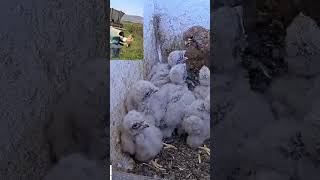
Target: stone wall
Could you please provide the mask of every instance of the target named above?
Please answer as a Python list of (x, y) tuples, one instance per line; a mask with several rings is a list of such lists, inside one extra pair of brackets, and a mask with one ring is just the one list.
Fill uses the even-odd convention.
[(124, 103), (127, 93), (131, 87), (133, 83), (139, 80), (144, 79), (143, 74), (143, 61), (132, 61), (116, 60), (112, 60), (110, 66), (110, 70), (111, 74), (110, 81), (110, 127), (110, 156), (112, 165), (116, 168), (129, 169), (133, 168), (133, 162), (131, 158), (123, 153), (121, 151), (119, 132), (120, 124), (126, 112)]
[(47, 115), (50, 110), (50, 104), (57, 99), (58, 95), (65, 92), (65, 83), (71, 75), (74, 68), (94, 57), (102, 57), (105, 53), (105, 44), (106, 40), (104, 34), (106, 30), (106, 22), (104, 18), (104, 8), (101, 0), (81, 0), (75, 1), (51, 0), (47, 1), (35, 0), (30, 1), (14, 0), (12, 1), (0, 1), (0, 19), (1, 23), (0, 34), (0, 128), (0, 179), (14, 180), (19, 179), (41, 179), (50, 166), (48, 155), (48, 148), (43, 137), (43, 129)]

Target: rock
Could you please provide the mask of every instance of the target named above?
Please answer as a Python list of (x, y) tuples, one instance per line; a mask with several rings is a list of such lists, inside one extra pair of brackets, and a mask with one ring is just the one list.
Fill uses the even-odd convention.
[(125, 61), (119, 60), (121, 61), (111, 61), (110, 64), (110, 110), (110, 158), (111, 162), (115, 168), (123, 169), (127, 170), (128, 169), (133, 169), (134, 163), (132, 158), (122, 153), (120, 145), (120, 138), (119, 134), (120, 126), (122, 120), (126, 113), (126, 111), (124, 103), (127, 95), (130, 89), (134, 83), (143, 78), (143, 61)]

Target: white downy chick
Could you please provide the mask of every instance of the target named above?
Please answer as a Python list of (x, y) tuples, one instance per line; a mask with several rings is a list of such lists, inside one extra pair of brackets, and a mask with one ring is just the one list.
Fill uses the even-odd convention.
[(150, 74), (149, 74), (148, 78), (152, 84), (153, 83), (155, 86), (160, 87), (161, 87), (166, 84), (169, 83), (170, 79), (169, 78), (169, 74), (170, 68), (168, 64), (164, 63), (157, 63), (151, 70)]
[(206, 86), (210, 86), (210, 71), (208, 67), (206, 66), (204, 66), (200, 69), (199, 74), (199, 81), (201, 85)]
[(187, 57), (185, 57), (185, 54), (186, 50), (174, 50), (176, 51), (172, 51), (168, 56), (168, 63), (172, 68), (175, 65), (183, 63), (185, 63), (187, 59)]
[(172, 83), (168, 84), (165, 86), (169, 89), (168, 98), (169, 96), (167, 108), (164, 119), (163, 119), (160, 124), (160, 128), (163, 134), (166, 138), (171, 136), (175, 128), (178, 128), (181, 123), (185, 113), (186, 108), (194, 101), (195, 101), (195, 98), (193, 94), (188, 88), (185, 82), (187, 74), (186, 73), (185, 64), (178, 64), (173, 67), (170, 71), (170, 79)]
[(208, 67), (204, 66), (200, 69), (199, 74), (199, 82), (200, 82), (198, 86), (197, 85), (193, 91), (197, 99), (205, 99), (209, 94), (210, 96), (210, 71)]
[(143, 80), (139, 80), (134, 84), (133, 85), (129, 92), (127, 97), (126, 98), (125, 103), (127, 112), (128, 112), (135, 109), (136, 110), (137, 110), (140, 104), (146, 99), (159, 90), (159, 88), (155, 86), (155, 85), (148, 81)]
[(197, 100), (193, 102), (190, 106), (188, 106), (185, 116), (182, 122), (182, 127), (184, 131), (188, 134), (187, 143), (190, 147), (195, 148), (201, 146), (205, 140), (210, 138), (210, 107), (208, 107), (208, 102), (211, 99), (207, 98), (206, 97), (206, 101), (202, 100)]
[(169, 76), (171, 83), (179, 85), (181, 85), (185, 84), (185, 83), (187, 76), (186, 65), (184, 64), (179, 64), (175, 65), (170, 69)]
[[(184, 82), (186, 78), (186, 73), (185, 64), (179, 64), (172, 67), (169, 73), (170, 81), (173, 83), (168, 83), (164, 85), (158, 90), (153, 93), (149, 93), (150, 95), (143, 99), (142, 103), (137, 103), (137, 111), (144, 112), (147, 117), (153, 121), (156, 127), (163, 127), (165, 117), (164, 117), (166, 113), (168, 108), (168, 104), (170, 97), (170, 95), (177, 94), (178, 91), (180, 94), (187, 90), (187, 88)], [(151, 82), (145, 82), (137, 83), (140, 89), (144, 91), (147, 89), (154, 89), (152, 88), (141, 88), (141, 86), (145, 87), (146, 86), (152, 87)], [(133, 93), (136, 94), (148, 94), (147, 92), (143, 93)], [(134, 90), (131, 92), (138, 91), (138, 87)], [(163, 134), (168, 134), (167, 132)]]
[[(191, 105), (188, 106), (186, 110), (185, 117), (192, 116), (192, 115), (197, 116), (204, 120), (210, 121), (210, 107), (208, 107), (208, 102), (207, 104), (205, 100), (198, 99), (198, 100), (193, 101)], [(207, 100), (210, 101), (209, 97)], [(209, 104), (210, 106), (210, 103)]]
[(193, 115), (184, 119), (182, 123), (182, 127), (188, 135), (187, 140), (187, 144), (192, 148), (197, 148), (201, 146), (206, 139), (210, 138), (210, 123), (209, 121), (209, 125), (207, 121), (206, 121), (196, 116), (193, 116)]
[(134, 155), (136, 160), (144, 162), (147, 162), (153, 159), (161, 150), (163, 146), (162, 140), (163, 136), (160, 130), (152, 124), (149, 124), (146, 120), (146, 118), (143, 113), (133, 110), (128, 113), (124, 118), (122, 123), (121, 134), (121, 143), (123, 152), (126, 152), (132, 155)]
[(146, 115), (150, 122), (154, 122), (152, 123), (157, 127), (159, 127), (161, 122), (165, 115), (168, 104), (169, 95), (168, 97), (168, 95), (171, 90), (175, 87), (170, 84), (166, 84), (157, 91), (151, 94), (147, 97), (140, 103), (139, 102), (137, 110), (140, 112), (144, 112), (145, 116)]
[(181, 86), (180, 87), (180, 88), (175, 90), (175, 92), (170, 94), (170, 97), (169, 102), (167, 107), (167, 111), (165, 115), (164, 119), (160, 126), (161, 130), (163, 133), (164, 137), (171, 137), (172, 133), (176, 127), (177, 128), (180, 133), (182, 131), (178, 129), (182, 127), (180, 125), (186, 112), (185, 112), (188, 106), (192, 104), (196, 99), (193, 94), (187, 87)]

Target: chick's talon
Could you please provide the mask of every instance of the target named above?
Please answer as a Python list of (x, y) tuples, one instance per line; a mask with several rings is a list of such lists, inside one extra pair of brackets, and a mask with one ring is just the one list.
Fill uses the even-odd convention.
[(199, 151), (198, 156), (198, 161), (200, 165), (202, 161), (201, 160), (201, 156)]
[(205, 144), (203, 147), (200, 147), (198, 148), (204, 150), (210, 157), (210, 150)]
[(176, 149), (178, 148), (173, 145), (164, 143), (162, 144), (165, 146), (164, 149), (173, 148), (171, 149)]
[(153, 167), (159, 170), (164, 171), (165, 171), (165, 170), (162, 165), (161, 165), (157, 163), (157, 159), (155, 160), (151, 160), (150, 163)]

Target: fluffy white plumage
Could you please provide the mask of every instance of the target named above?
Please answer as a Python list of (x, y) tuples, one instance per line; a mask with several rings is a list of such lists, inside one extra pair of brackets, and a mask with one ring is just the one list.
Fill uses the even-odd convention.
[(168, 103), (164, 117), (160, 123), (160, 128), (162, 132), (164, 137), (170, 137), (175, 128), (179, 127), (181, 123), (185, 113), (186, 108), (194, 101), (195, 101), (195, 98), (193, 94), (188, 88), (185, 82), (186, 78), (186, 68), (185, 64), (178, 64), (173, 67), (170, 71), (170, 77), (171, 83), (164, 86), (163, 88), (167, 88), (168, 95)]
[(187, 76), (186, 65), (184, 64), (178, 64), (176, 65), (175, 65), (170, 69), (169, 76), (171, 83), (178, 84), (176, 85), (181, 85), (185, 84), (185, 83)]
[(121, 136), (121, 143), (123, 152), (130, 153), (128, 154), (134, 155), (136, 160), (144, 162), (147, 162), (153, 159), (161, 150), (163, 146), (162, 140), (163, 136), (160, 130), (152, 124), (148, 123), (143, 113), (133, 110), (128, 113), (124, 118), (122, 123)]
[(197, 99), (205, 99), (209, 94), (210, 96), (210, 71), (208, 67), (204, 66), (200, 69), (199, 74), (199, 82), (200, 82), (198, 86), (197, 85), (193, 91)]
[(187, 144), (192, 148), (197, 148), (201, 146), (205, 140), (209, 138), (208, 136), (209, 132), (207, 126), (208, 126), (206, 122), (200, 118), (196, 116), (189, 116), (183, 120), (182, 125), (183, 128), (188, 135), (187, 140)]
[[(206, 106), (206, 101), (200, 99), (193, 101), (191, 105), (187, 107), (186, 114), (185, 112), (185, 117), (192, 116), (192, 115), (200, 117), (201, 119), (210, 121), (210, 106), (208, 110)], [(210, 100), (209, 98), (208, 100)]]
[(187, 57), (185, 57), (185, 54), (186, 50), (175, 50), (177, 51), (172, 51), (168, 56), (168, 63), (172, 68), (175, 65), (183, 63), (185, 63), (186, 59), (187, 61)]
[(138, 103), (137, 110), (140, 112), (144, 112), (147, 117), (149, 120), (149, 121), (153, 122), (156, 127), (159, 127), (160, 125), (161, 120), (164, 118), (166, 111), (168, 103), (168, 99), (169, 99), (168, 95), (171, 90), (173, 87), (168, 84), (166, 84), (157, 91), (156, 92), (151, 94), (148, 98), (145, 98), (139, 105)]
[(210, 71), (208, 67), (206, 66), (204, 66), (200, 69), (199, 74), (199, 81), (201, 85), (206, 86), (210, 86)]
[(169, 83), (170, 79), (169, 78), (169, 74), (170, 68), (168, 64), (164, 63), (158, 63), (152, 68), (150, 73), (148, 77), (148, 78), (152, 84), (153, 82), (153, 84), (158, 87), (162, 87), (165, 84)]
[[(169, 75), (171, 83), (168, 83), (162, 86), (159, 90), (155, 90), (154, 86), (151, 82), (145, 81), (140, 81), (135, 84), (131, 91), (130, 95), (136, 97), (130, 99), (136, 99), (135, 103), (130, 104), (135, 104), (134, 108), (140, 112), (143, 112), (148, 120), (148, 121), (153, 122), (155, 126), (160, 128), (162, 132), (165, 137), (170, 137), (174, 129), (181, 123), (186, 107), (192, 103), (195, 99), (193, 92), (189, 91), (185, 82), (186, 77), (186, 73), (185, 64), (178, 64), (171, 68)], [(147, 98), (144, 94), (148, 94)], [(154, 93), (147, 93), (151, 91)]]
[(128, 111), (132, 110), (136, 110), (144, 113), (149, 122), (153, 124), (157, 127), (159, 127), (161, 121), (164, 117), (166, 112), (170, 92), (174, 92), (175, 86), (175, 85), (169, 83), (160, 88), (160, 89), (155, 86), (150, 82), (148, 81), (141, 80), (136, 83), (133, 86), (130, 91), (130, 92), (127, 97), (126, 102), (127, 109)]
[(210, 88), (205, 86), (199, 85), (198, 86), (197, 85), (193, 91), (194, 94), (197, 99), (204, 99), (210, 92)]
[(159, 88), (155, 86), (155, 85), (148, 81), (143, 80), (139, 80), (133, 85), (128, 94), (125, 101), (126, 101), (125, 103), (127, 112), (131, 111), (132, 110), (137, 109), (140, 104), (146, 99), (151, 96), (151, 95), (159, 90)]
[(195, 101), (189, 106), (188, 107), (183, 120), (182, 123), (182, 127), (184, 131), (188, 134), (187, 141), (187, 143), (190, 147), (195, 148), (201, 146), (206, 139), (210, 138), (210, 107), (208, 107), (208, 102), (206, 102), (211, 100), (207, 98), (206, 97), (206, 101), (202, 100), (197, 100)]
[[(155, 128), (160, 128), (154, 131), (156, 131), (160, 129), (163, 137), (171, 137), (173, 131), (178, 127), (178, 132), (186, 131), (189, 136), (188, 142), (192, 148), (202, 143), (210, 135), (209, 131), (210, 119), (210, 99), (208, 91), (201, 92), (202, 100), (196, 100), (195, 94), (189, 90), (185, 81), (187, 77), (186, 65), (184, 63), (180, 63), (172, 66), (168, 74), (165, 69), (169, 67), (165, 64), (157, 64), (151, 72), (150, 78), (154, 78), (154, 80), (158, 78), (157, 71), (163, 71), (158, 74), (169, 76), (170, 82), (162, 84), (158, 89), (152, 82), (142, 80), (137, 82), (130, 91), (126, 104), (128, 110), (134, 109), (142, 113), (146, 122), (155, 126)], [(205, 88), (205, 90), (209, 90), (210, 80), (210, 72), (208, 68), (204, 66), (200, 71), (199, 75), (200, 83), (201, 83), (198, 89)], [(124, 144), (123, 146), (125, 150), (131, 154), (135, 154), (135, 149), (132, 141), (128, 141), (130, 139), (126, 133), (122, 135)], [(201, 120), (198, 126), (202, 128), (200, 133), (194, 133), (193, 124), (197, 124), (194, 122), (197, 118)], [(154, 128), (149, 128), (150, 132)], [(185, 121), (184, 125), (181, 124)]]
[(167, 111), (163, 120), (160, 127), (163, 133), (164, 137), (170, 137), (175, 128), (179, 128), (185, 114), (185, 112), (187, 108), (190, 104), (196, 100), (196, 99), (191, 91), (185, 86), (178, 86), (175, 92), (172, 92), (169, 97), (170, 97), (167, 108)]

